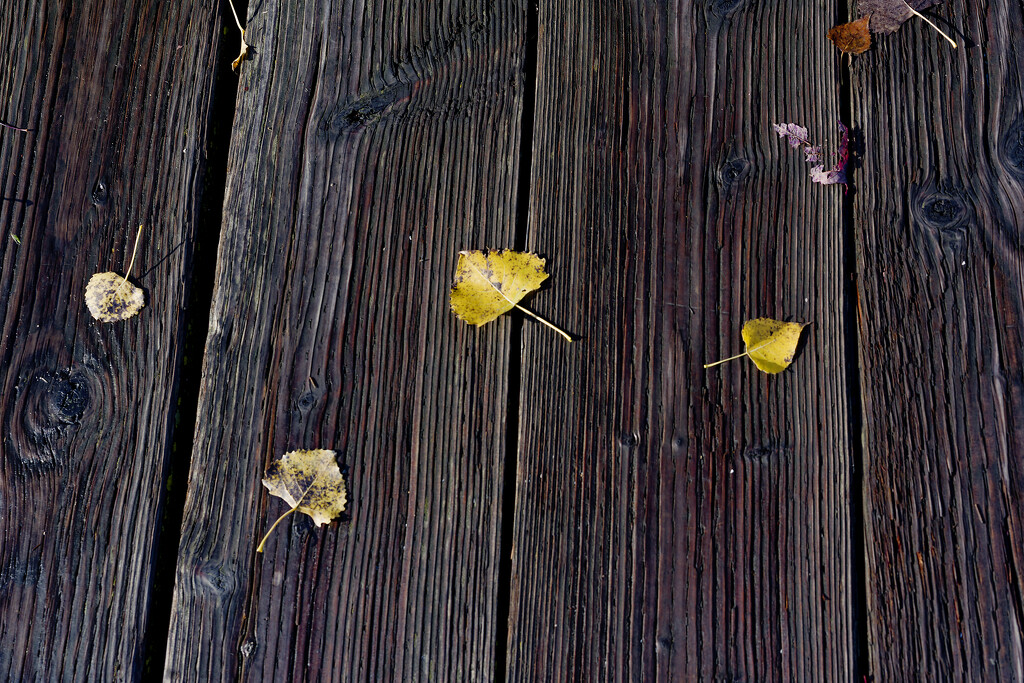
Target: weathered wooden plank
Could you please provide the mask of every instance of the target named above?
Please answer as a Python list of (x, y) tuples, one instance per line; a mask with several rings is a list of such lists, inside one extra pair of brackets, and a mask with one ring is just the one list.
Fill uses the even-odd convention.
[[(842, 303), (843, 244), (841, 188), (811, 185), (802, 156), (777, 139), (769, 124), (792, 120), (837, 140), (838, 94), (832, 48), (823, 37), (832, 15), (813, 3), (677, 2), (553, 2), (540, 4), (537, 108), (529, 247), (552, 258), (551, 288), (533, 302), (541, 313), (584, 337), (570, 346), (537, 324), (525, 327), (508, 673), (510, 680), (851, 680), (853, 673), (848, 446)], [(701, 364), (742, 351), (739, 330), (744, 320), (764, 315), (814, 321), (795, 367), (782, 376), (766, 376), (744, 361), (705, 371)]]
[[(10, 0), (0, 8), (0, 120), (32, 129), (28, 134), (0, 128), (0, 378), (3, 433), (0, 448), (0, 680), (107, 681), (131, 679), (139, 676), (157, 531), (173, 425), (185, 306), (201, 185), (219, 20), (214, 4), (197, 2), (145, 3), (105, 0), (44, 3)], [(82, 300), (86, 282), (93, 272), (126, 269), (139, 223), (146, 224), (133, 276), (146, 290), (148, 305), (137, 318), (103, 325), (92, 320)]]
[[(514, 2), (375, 2), (304, 2), (258, 5), (247, 30), (256, 55), (242, 66), (221, 246), (165, 672), (170, 680), (349, 680), (490, 679), (494, 673), (495, 614), (507, 394), (508, 319), (477, 330), (457, 321), (449, 311), (448, 292), (458, 249), (512, 245), (522, 91), (523, 8)], [(261, 557), (253, 553), (258, 540), (286, 505), (268, 497), (259, 482), (268, 463), (288, 450), (305, 447), (336, 448), (350, 481), (350, 512), (344, 520), (318, 530), (300, 514), (278, 529)]]
[(954, 50), (920, 20), (909, 22), (854, 63), (854, 123), (863, 141), (863, 163), (854, 204), (862, 239), (859, 246), (859, 327), (864, 395), (866, 535), (870, 661), (875, 680), (1023, 680), (1021, 571), (1024, 566), (1024, 461), (1024, 364), (1024, 278), (1021, 273), (1024, 226), (1024, 95), (1021, 84), (1024, 50), (1021, 3), (998, 0), (981, 4), (946, 4), (932, 13), (961, 37), (961, 49)]

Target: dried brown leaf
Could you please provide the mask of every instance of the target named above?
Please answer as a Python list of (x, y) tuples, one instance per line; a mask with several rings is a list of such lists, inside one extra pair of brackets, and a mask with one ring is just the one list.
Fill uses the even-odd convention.
[(869, 27), (870, 14), (856, 21), (835, 26), (827, 32), (827, 36), (841, 52), (857, 55), (861, 54), (870, 48), (871, 42)]

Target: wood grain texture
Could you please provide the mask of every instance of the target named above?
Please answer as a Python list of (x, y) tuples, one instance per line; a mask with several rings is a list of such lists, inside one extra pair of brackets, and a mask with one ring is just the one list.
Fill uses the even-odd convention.
[[(158, 523), (173, 425), (193, 233), (196, 227), (218, 18), (210, 3), (146, 3), (105, 0), (43, 3), (11, 0), (0, 7), (0, 120), (32, 129), (29, 133), (0, 130), (0, 425), (0, 680), (116, 681), (139, 676)], [(145, 289), (148, 305), (136, 319), (103, 325), (90, 319), (83, 300), (84, 286), (93, 272), (126, 269), (138, 224), (146, 225), (132, 277)]]
[[(652, 2), (541, 3), (529, 248), (551, 257), (550, 289), (533, 300), (537, 311), (584, 338), (571, 346), (538, 325), (525, 324), (508, 678), (512, 680), (849, 680), (853, 677), (849, 458), (842, 313), (842, 188), (811, 185), (802, 155), (775, 137), (772, 122), (801, 122), (820, 138), (838, 139), (837, 70), (823, 28), (832, 24), (829, 13), (806, 3), (755, 4), (737, 0)], [(742, 351), (740, 328), (746, 319), (765, 315), (814, 322), (794, 366), (782, 376), (765, 376), (744, 360), (705, 371), (701, 364)]]
[(854, 123), (865, 148), (854, 209), (862, 237), (859, 250), (859, 327), (864, 395), (866, 535), (870, 661), (874, 680), (1024, 680), (1022, 574), (1024, 566), (1024, 365), (1024, 276), (1021, 269), (1024, 244), (1024, 41), (1021, 3), (998, 0), (979, 4), (946, 4), (934, 11), (944, 27), (960, 34), (961, 49), (954, 50), (921, 21), (910, 20), (896, 35), (879, 38), (870, 52), (854, 62)]
[[(304, 2), (255, 5), (246, 33), (256, 55), (242, 66), (222, 236), (165, 672), (168, 680), (490, 680), (494, 673), (495, 617), (507, 395), (508, 319), (472, 329), (450, 314), (448, 293), (459, 249), (512, 246), (522, 97), (523, 9), (515, 2), (379, 2)], [(300, 446), (336, 449), (349, 481), (350, 511), (344, 519), (321, 529), (299, 514), (277, 529), (260, 557), (253, 549), (286, 504), (268, 496), (259, 482), (269, 461)]]

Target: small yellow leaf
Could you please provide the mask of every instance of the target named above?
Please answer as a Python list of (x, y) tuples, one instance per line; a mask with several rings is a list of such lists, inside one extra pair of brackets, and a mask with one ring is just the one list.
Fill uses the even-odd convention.
[(794, 357), (802, 329), (811, 323), (789, 323), (768, 318), (761, 318), (747, 321), (742, 329), (742, 334), (746, 347), (744, 353), (704, 365), (704, 369), (746, 356), (750, 358), (761, 371), (771, 374), (777, 374), (790, 365)]
[(244, 39), (244, 31), (241, 43), (240, 52), (237, 58), (232, 63), (232, 70), (237, 72), (241, 64), (246, 58), (248, 55), (248, 50), (249, 46)]
[(345, 509), (347, 492), (344, 480), (336, 460), (336, 454), (333, 450), (317, 449), (290, 451), (271, 464), (263, 481), (270, 494), (284, 499), (292, 508), (278, 519), (260, 542), (257, 552), (262, 552), (264, 543), (272, 530), (287, 516), (297, 511), (308, 514), (318, 526), (328, 523)]
[(742, 332), (747, 354), (759, 369), (770, 374), (776, 374), (782, 371), (792, 363), (802, 330), (808, 323), (789, 323), (768, 318), (759, 318), (745, 323)]
[(90, 279), (85, 290), (85, 301), (92, 316), (102, 322), (114, 322), (124, 320), (137, 314), (145, 304), (143, 291), (120, 275), (114, 272), (95, 273)]
[(241, 39), (240, 52), (238, 56), (232, 63), (232, 67), (233, 71), (237, 72), (241, 64), (248, 55), (248, 50), (250, 46), (245, 42), (245, 30), (242, 26), (236, 11), (232, 0), (229, 0), (229, 4), (235, 19), (236, 23), (241, 35)]
[(114, 322), (124, 320), (137, 314), (145, 304), (143, 291), (128, 281), (134, 262), (143, 227), (141, 224), (137, 233), (130, 263), (124, 276), (111, 272), (97, 273), (90, 278), (85, 290), (85, 301), (92, 316), (102, 322)]
[(515, 308), (537, 319), (571, 342), (573, 337), (527, 308), (519, 305), (522, 298), (539, 287), (549, 276), (544, 271), (545, 260), (535, 254), (506, 250), (502, 251), (459, 251), (459, 263), (455, 268), (455, 280), (452, 284), (451, 302), (454, 313), (471, 325), (483, 325)]

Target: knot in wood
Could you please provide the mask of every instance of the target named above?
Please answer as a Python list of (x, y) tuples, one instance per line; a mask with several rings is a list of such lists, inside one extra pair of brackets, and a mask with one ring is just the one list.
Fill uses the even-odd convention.
[(942, 229), (961, 223), (967, 212), (963, 202), (954, 197), (942, 195), (934, 195), (924, 199), (919, 210), (919, 218), (934, 227)]
[(1018, 180), (1024, 181), (1024, 114), (1020, 114), (1004, 132), (999, 146), (1000, 156), (1007, 170)]
[(92, 203), (97, 206), (101, 206), (107, 203), (109, 196), (109, 188), (105, 178), (100, 178), (95, 184), (92, 190), (90, 198)]
[(912, 205), (913, 218), (924, 238), (924, 250), (936, 265), (948, 257), (962, 260), (969, 240), (969, 229), (972, 217), (971, 210), (955, 190), (946, 190), (927, 185), (916, 189)]
[(734, 158), (724, 162), (720, 167), (718, 173), (718, 177), (719, 183), (723, 190), (727, 191), (737, 185), (749, 175), (751, 166), (750, 162), (743, 158)]
[(738, 11), (747, 4), (747, 0), (711, 0), (708, 5), (708, 9), (710, 14), (720, 19), (725, 19)]
[(93, 396), (98, 388), (96, 375), (85, 368), (49, 369), (31, 367), (21, 374), (15, 388), (15, 396), (5, 421), (10, 454), (32, 470), (47, 470), (65, 461), (68, 456), (68, 447), (85, 419), (92, 414)]
[(752, 446), (746, 449), (743, 454), (743, 458), (748, 461), (761, 462), (766, 461), (785, 456), (789, 450), (786, 446), (767, 443)]
[(628, 432), (621, 432), (618, 438), (618, 441), (621, 447), (628, 449), (635, 449), (639, 443), (639, 438), (636, 434)]

